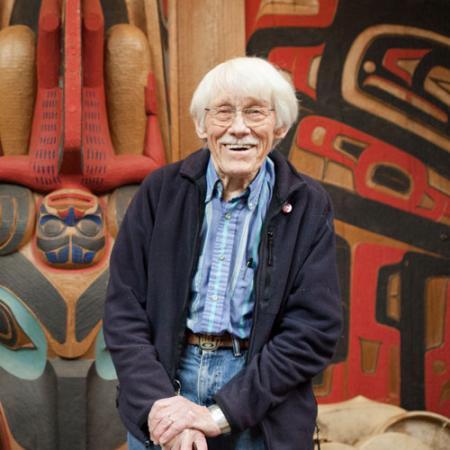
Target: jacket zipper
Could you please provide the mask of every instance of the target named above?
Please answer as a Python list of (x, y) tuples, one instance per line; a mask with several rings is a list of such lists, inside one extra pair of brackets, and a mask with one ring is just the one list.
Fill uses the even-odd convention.
[(268, 266), (272, 266), (273, 264), (273, 240), (274, 234), (271, 230), (267, 232), (268, 246), (268, 253), (267, 264)]
[[(270, 215), (264, 226), (262, 235), (264, 240), (261, 243), (259, 251), (259, 259), (258, 266), (255, 277), (255, 283), (256, 287), (255, 292), (255, 298), (254, 311), (251, 330), (249, 340), (249, 346), (246, 358), (246, 364), (248, 362), (253, 350), (254, 344), (255, 325), (257, 321), (258, 311), (258, 305), (260, 301), (262, 285), (261, 284), (261, 278), (266, 272), (268, 266), (273, 266), (273, 242), (274, 234), (273, 229), (269, 225), (272, 221), (281, 211), (281, 206), (278, 206)], [(266, 247), (267, 249), (267, 259), (266, 256)]]

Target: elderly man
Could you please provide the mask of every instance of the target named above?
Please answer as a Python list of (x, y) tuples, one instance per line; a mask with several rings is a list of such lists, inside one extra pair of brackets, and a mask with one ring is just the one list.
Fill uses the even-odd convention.
[(112, 254), (104, 323), (105, 338), (116, 368), (119, 380), (118, 408), (127, 429), (129, 449), (160, 448), (178, 450), (234, 449), (243, 450), (288, 450), (311, 449), (317, 409), (310, 379), (322, 370), (331, 357), (340, 331), (340, 306), (336, 268), (332, 210), (328, 197), (319, 184), (300, 174), (273, 148), (285, 135), (297, 116), (297, 101), (292, 86), (270, 63), (258, 58), (235, 58), (215, 67), (202, 79), (192, 99), (191, 112), (198, 135), (205, 143), (205, 148), (180, 161), (157, 170), (145, 179), (130, 206), (122, 225)]

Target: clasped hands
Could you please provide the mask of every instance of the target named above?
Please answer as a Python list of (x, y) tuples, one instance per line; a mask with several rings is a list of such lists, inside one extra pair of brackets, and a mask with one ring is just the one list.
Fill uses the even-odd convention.
[(213, 419), (211, 414), (208, 408), (199, 405), (179, 395), (172, 397), (162, 399), (155, 402), (148, 416), (148, 426), (151, 440), (156, 444), (162, 446), (164, 450), (192, 450), (193, 448), (199, 450), (207, 450), (206, 436), (211, 437), (218, 436), (221, 432), (219, 427)]

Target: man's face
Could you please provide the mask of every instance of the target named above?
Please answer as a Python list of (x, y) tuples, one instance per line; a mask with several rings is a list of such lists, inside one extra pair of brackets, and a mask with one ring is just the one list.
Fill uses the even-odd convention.
[[(242, 179), (248, 183), (255, 177), (265, 158), (272, 148), (276, 139), (281, 139), (287, 133), (284, 128), (276, 128), (276, 121), (275, 112), (271, 110), (272, 106), (266, 102), (248, 97), (239, 97), (225, 94), (217, 97), (215, 101), (208, 107), (212, 110), (206, 113), (204, 129), (200, 129), (197, 123), (197, 132), (200, 138), (206, 139), (209, 147), (214, 165), (220, 178), (235, 179)], [(230, 123), (221, 123), (214, 112), (223, 108), (236, 108), (239, 112), (235, 115)], [(249, 116), (248, 112), (254, 110), (252, 108), (265, 112), (263, 119), (259, 118), (258, 122), (254, 124), (247, 120), (243, 115)]]

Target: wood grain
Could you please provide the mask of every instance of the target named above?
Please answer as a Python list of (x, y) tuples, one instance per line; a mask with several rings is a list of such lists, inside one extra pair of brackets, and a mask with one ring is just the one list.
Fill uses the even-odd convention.
[(230, 58), (245, 55), (245, 9), (244, 0), (229, 0), (225, 2), (221, 0), (169, 0), (169, 34), (170, 86), (171, 134), (171, 160), (175, 161), (185, 157), (201, 146), (188, 111), (192, 95), (198, 83), (206, 72), (219, 63)]
[(158, 5), (158, 0), (144, 0), (146, 23), (146, 32), (149, 42), (152, 65), (152, 70), (155, 76), (157, 91), (158, 118), (167, 160), (171, 161), (170, 143), (169, 116), (166, 75), (165, 68), (165, 50), (163, 45), (162, 32), (163, 25), (160, 19), (162, 17)]
[(28, 146), (31, 124), (35, 91), (35, 42), (34, 33), (24, 24), (7, 27), (0, 31), (0, 138), (4, 155), (24, 155), (28, 153)]
[(144, 146), (145, 132), (147, 119), (144, 106), (145, 102), (144, 95), (148, 72), (150, 71), (150, 53), (148, 44), (145, 34), (137, 27), (127, 24), (118, 24), (109, 29), (107, 35), (105, 72), (108, 108), (111, 136), (116, 154), (142, 154)]
[(0, 29), (4, 28), (9, 25), (11, 15), (13, 7), (15, 0), (1, 0), (0, 3)]

